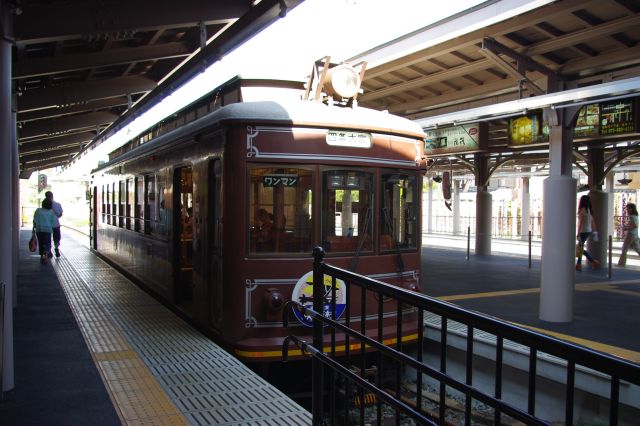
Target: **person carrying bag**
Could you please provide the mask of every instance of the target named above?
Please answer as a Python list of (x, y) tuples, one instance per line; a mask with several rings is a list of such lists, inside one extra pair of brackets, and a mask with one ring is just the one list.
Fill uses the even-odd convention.
[(29, 250), (30, 252), (34, 252), (37, 250), (38, 246), (38, 242), (35, 227), (32, 231), (32, 235), (30, 240), (29, 241)]

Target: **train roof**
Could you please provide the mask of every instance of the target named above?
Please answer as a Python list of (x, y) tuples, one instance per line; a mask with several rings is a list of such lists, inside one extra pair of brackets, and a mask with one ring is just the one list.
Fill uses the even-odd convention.
[(295, 127), (309, 127), (366, 131), (419, 138), (424, 138), (423, 129), (413, 121), (381, 111), (360, 107), (343, 107), (315, 101), (288, 99), (290, 100), (241, 102), (233, 103), (221, 107), (195, 120), (182, 125), (145, 143), (130, 147), (125, 151), (119, 150), (119, 153), (93, 171), (96, 172), (122, 162), (161, 148), (178, 140), (186, 138), (207, 128), (229, 124), (234, 122), (258, 125), (279, 125)]
[(423, 129), (417, 124), (407, 119), (380, 111), (359, 107), (349, 108), (351, 107), (329, 106), (320, 102), (282, 100), (284, 101), (262, 101), (237, 103), (228, 105), (215, 112), (217, 120), (221, 122), (236, 121), (281, 123), (295, 126), (339, 128), (398, 134), (403, 134), (416, 137), (424, 137)]

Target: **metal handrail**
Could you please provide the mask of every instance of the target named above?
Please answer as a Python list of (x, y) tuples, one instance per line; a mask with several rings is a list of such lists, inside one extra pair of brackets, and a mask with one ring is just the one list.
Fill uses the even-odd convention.
[[(463, 309), (458, 306), (376, 280), (327, 264), (323, 262), (324, 252), (320, 246), (314, 250), (314, 308), (310, 309), (296, 302), (289, 302), (286, 307), (297, 310), (313, 319), (314, 341), (312, 346), (292, 335), (284, 341), (283, 356), (287, 356), (287, 346), (291, 342), (304, 346), (303, 352), (312, 357), (315, 364), (314, 371), (321, 371), (323, 365), (334, 369), (336, 361), (335, 352), (335, 331), (344, 332), (348, 359), (349, 337), (360, 341), (362, 355), (366, 346), (402, 364), (415, 369), (440, 383), (440, 419), (444, 421), (444, 391), (446, 386), (456, 389), (467, 396), (466, 415), (468, 420), (471, 415), (471, 398), (493, 407), (496, 413), (495, 421), (499, 424), (501, 411), (528, 424), (549, 424), (535, 415), (536, 387), (536, 365), (538, 352), (548, 353), (567, 362), (567, 384), (565, 410), (565, 420), (567, 424), (572, 424), (576, 364), (611, 376), (610, 413), (610, 425), (618, 423), (618, 406), (621, 380), (640, 386), (640, 365), (529, 330), (498, 319)], [(381, 312), (383, 298), (396, 300), (398, 304), (398, 330), (397, 334), (398, 350), (382, 344), (381, 334), (378, 341), (364, 334), (364, 315), (361, 325), (363, 329), (359, 332), (350, 328), (348, 313), (345, 321), (335, 321), (322, 315), (325, 302), (324, 276), (332, 277), (334, 289), (337, 278), (344, 280), (348, 296), (352, 285), (361, 288), (362, 304), (365, 292), (372, 292), (379, 296), (379, 308)], [(402, 331), (401, 326), (402, 306), (416, 308), (420, 322), (427, 311), (442, 318), (441, 335), (441, 360), (440, 371), (428, 366), (423, 362), (421, 348), (417, 360), (401, 352)], [(527, 411), (517, 408), (502, 400), (502, 363), (505, 339), (529, 347), (529, 390)], [(496, 336), (495, 394), (489, 395), (473, 387), (473, 373), (472, 366), (474, 330), (481, 330)], [(467, 325), (467, 373), (465, 382), (459, 381), (446, 374), (447, 323), (451, 320)], [(314, 424), (321, 424), (324, 415), (322, 407), (322, 388), (317, 388), (314, 381)], [(322, 353), (325, 328), (331, 332), (331, 357)], [(386, 401), (383, 390), (373, 391), (368, 386), (365, 388)], [(362, 389), (360, 382), (353, 379), (352, 372), (346, 379)], [(416, 413), (425, 415), (418, 400)], [(335, 313), (335, 294), (330, 301)], [(393, 407), (411, 417), (415, 414)], [(322, 383), (322, 375), (317, 372), (314, 376)], [(287, 325), (286, 316), (289, 309), (285, 309), (285, 325)], [(383, 319), (379, 311), (379, 325)], [(340, 369), (338, 373), (344, 375)]]

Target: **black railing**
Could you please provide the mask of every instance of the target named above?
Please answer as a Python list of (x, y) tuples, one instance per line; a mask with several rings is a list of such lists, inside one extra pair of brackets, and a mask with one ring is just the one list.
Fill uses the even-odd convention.
[[(496, 238), (511, 239), (524, 239), (527, 235), (521, 233), (522, 216), (493, 216), (491, 220), (491, 235)], [(438, 234), (454, 234), (454, 219), (453, 215), (438, 215), (432, 217), (432, 228), (431, 233)], [(625, 216), (613, 216), (612, 221), (612, 234), (614, 241), (622, 241), (626, 232), (623, 228), (625, 223), (629, 218)], [(543, 237), (542, 232), (543, 220), (542, 216), (530, 216), (529, 229), (533, 240), (541, 240)], [(473, 236), (476, 234), (475, 224), (476, 216), (461, 216), (459, 219), (459, 233), (466, 233), (467, 227)], [(426, 224), (427, 217), (425, 215), (424, 220)]]
[[(419, 424), (446, 424), (446, 388), (454, 389), (464, 395), (465, 424), (470, 424), (474, 410), (473, 401), (479, 401), (493, 409), (493, 422), (499, 425), (503, 414), (527, 424), (551, 424), (536, 414), (536, 387), (538, 354), (545, 353), (563, 360), (566, 367), (565, 424), (573, 424), (574, 416), (576, 366), (582, 366), (608, 376), (610, 384), (609, 425), (618, 425), (620, 388), (621, 381), (640, 386), (640, 365), (636, 364), (534, 332), (494, 318), (482, 315), (430, 297), (359, 275), (323, 262), (324, 250), (318, 246), (314, 251), (314, 304), (312, 310), (292, 300), (287, 306), (313, 319), (313, 343), (306, 342), (295, 336), (286, 337), (283, 346), (283, 359), (287, 361), (289, 344), (294, 343), (307, 355), (313, 358), (313, 425), (336, 424), (339, 419), (336, 413), (336, 392), (325, 389), (323, 385), (325, 366), (329, 369), (328, 377), (333, 388), (336, 373), (347, 383), (345, 395), (349, 394), (351, 385), (356, 387), (360, 402), (364, 401), (365, 392), (375, 394), (377, 402), (376, 412), (377, 424), (381, 424), (382, 403), (394, 408), (397, 425), (403, 416), (412, 419)], [(529, 348), (527, 406), (520, 408), (503, 399), (503, 356), (506, 339)], [(439, 370), (427, 364), (423, 351), (423, 326), (418, 327), (417, 353), (409, 354), (402, 344), (402, 315), (416, 315), (418, 324), (424, 324), (425, 313), (441, 317), (440, 342), (440, 363)], [(478, 329), (495, 336), (494, 389), (490, 394), (473, 386), (474, 334)], [(383, 388), (381, 367), (374, 371), (374, 381), (368, 381), (366, 375), (366, 358), (375, 359), (382, 366), (382, 357), (393, 360), (397, 366), (408, 367), (416, 370), (416, 396), (412, 399), (402, 395), (400, 372), (401, 368), (396, 369), (395, 389), (390, 390)], [(447, 346), (448, 324), (453, 321), (466, 325), (466, 370), (464, 380), (457, 380), (447, 372)], [(385, 303), (397, 303), (397, 328), (394, 348), (383, 344), (383, 299)], [(422, 406), (423, 376), (439, 383), (438, 410), (432, 410)], [(373, 317), (366, 313), (366, 292), (373, 292), (377, 297), (377, 336), (365, 335), (365, 322)], [(343, 280), (346, 285), (346, 308), (344, 320), (334, 321), (336, 309), (336, 279)], [(360, 288), (360, 331), (351, 327), (350, 302), (354, 293), (352, 286)], [(354, 373), (350, 351), (350, 339), (357, 341), (360, 365)], [(345, 355), (336, 356), (336, 341), (340, 333), (344, 338)], [(325, 275), (332, 278), (332, 290), (330, 295), (325, 292)], [(344, 399), (343, 422), (347, 424), (348, 401)], [(365, 423), (364, 404), (360, 403), (360, 425)], [(329, 395), (329, 408), (325, 409), (325, 395)], [(285, 327), (289, 312), (284, 312)], [(329, 349), (324, 352), (323, 345), (329, 345)]]

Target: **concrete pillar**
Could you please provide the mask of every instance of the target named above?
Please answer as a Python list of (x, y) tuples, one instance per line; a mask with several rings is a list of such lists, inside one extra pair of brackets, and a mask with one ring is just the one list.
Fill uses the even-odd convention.
[(461, 181), (453, 181), (453, 198), (452, 202), (453, 224), (453, 234), (457, 235), (461, 234), (460, 219), (460, 201)]
[(491, 231), (492, 209), (492, 196), (485, 186), (478, 187), (476, 198), (476, 228), (475, 251), (475, 255), (491, 255)]
[(594, 221), (600, 238), (595, 243), (592, 238), (589, 239), (587, 249), (590, 254), (604, 266), (607, 262), (608, 234), (608, 223), (611, 221), (609, 215), (608, 217), (609, 194), (604, 191), (597, 189), (592, 189), (589, 193), (592, 205)]
[[(613, 237), (615, 227), (614, 226), (614, 174), (615, 173), (611, 172), (605, 176), (605, 190), (608, 196), (607, 199), (607, 214), (606, 231), (605, 235), (612, 235)], [(600, 232), (604, 234), (605, 230), (604, 228)]]
[(15, 283), (13, 292), (13, 306), (16, 307), (18, 302), (17, 293), (17, 280), (19, 256), (19, 232), (21, 225), (19, 182), (19, 156), (17, 140), (17, 108), (16, 97), (13, 96), (12, 118), (11, 135), (13, 160), (12, 167), (13, 183), (11, 189), (11, 193), (13, 202), (12, 204), (14, 217), (13, 218), (13, 233), (12, 231), (13, 241), (13, 278)]
[(589, 195), (592, 203), (594, 220), (597, 229), (602, 238), (595, 242), (590, 238), (587, 247), (589, 253), (603, 264), (605, 264), (607, 249), (607, 245), (606, 241), (608, 236), (606, 224), (608, 220), (608, 208), (607, 194), (601, 190), (602, 184), (605, 179), (605, 168), (604, 147), (602, 143), (598, 145), (591, 145), (588, 150), (589, 160), (589, 184), (590, 190)]
[(489, 180), (489, 176), (488, 157), (484, 154), (480, 153), (474, 155), (474, 160), (476, 175), (476, 185), (477, 189), (476, 198), (476, 228), (475, 251), (476, 255), (491, 255), (492, 213), (492, 197), (487, 188)]
[(519, 196), (521, 203), (521, 224), (520, 233), (523, 240), (528, 240), (528, 234), (531, 229), (530, 216), (531, 216), (530, 203), (530, 178), (527, 176), (521, 178), (520, 183), (521, 183)]
[(3, 370), (2, 391), (8, 391), (14, 388), (13, 335), (13, 292), (15, 280), (12, 251), (16, 249), (13, 244), (12, 224), (13, 220), (13, 209), (6, 207), (12, 205), (11, 191), (5, 190), (13, 186), (13, 150), (12, 129), (16, 125), (12, 121), (12, 104), (11, 81), (12, 58), (11, 51), (11, 17), (7, 2), (0, 0), (0, 18), (2, 22), (0, 29), (5, 31), (0, 36), (0, 188), (5, 189), (0, 192), (0, 205), (6, 208), (0, 208), (0, 229), (5, 230), (0, 235), (0, 282), (5, 284), (3, 328), (2, 332), (3, 346), (2, 360), (3, 364)]
[(540, 310), (539, 315), (541, 320), (553, 322), (570, 322), (573, 318), (576, 228), (576, 181), (572, 176), (572, 138), (571, 115), (576, 111), (550, 111), (550, 141), (549, 150), (550, 174), (543, 184), (544, 207), (543, 212), (543, 230), (541, 268)]

